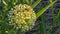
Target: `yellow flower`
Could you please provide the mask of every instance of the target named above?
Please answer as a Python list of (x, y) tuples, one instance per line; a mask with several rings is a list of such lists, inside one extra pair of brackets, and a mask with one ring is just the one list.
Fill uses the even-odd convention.
[[(12, 9), (12, 10), (8, 12), (8, 17), (9, 23), (13, 24), (12, 25), (15, 23), (14, 27), (15, 26), (16, 26), (21, 29), (23, 31), (27, 31), (27, 30), (31, 29), (32, 25), (33, 27), (36, 20), (36, 16), (35, 13), (31, 7), (25, 4), (24, 5), (20, 4), (18, 5), (17, 5), (13, 8)], [(18, 25), (16, 25), (16, 24), (17, 24)], [(21, 28), (21, 27), (22, 27), (23, 28)]]

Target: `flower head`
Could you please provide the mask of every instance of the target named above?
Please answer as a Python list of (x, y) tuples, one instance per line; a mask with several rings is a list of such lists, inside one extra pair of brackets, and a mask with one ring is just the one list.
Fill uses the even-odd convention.
[(20, 4), (21, 5), (17, 5), (8, 12), (8, 19), (10, 24), (16, 26), (22, 30), (22, 31), (26, 31), (30, 29), (31, 29), (34, 24), (36, 20), (36, 16), (35, 13), (31, 7), (25, 4), (24, 5)]

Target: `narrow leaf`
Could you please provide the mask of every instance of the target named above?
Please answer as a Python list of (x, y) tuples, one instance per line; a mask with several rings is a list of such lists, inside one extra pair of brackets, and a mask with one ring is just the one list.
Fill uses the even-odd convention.
[[(59, 30), (59, 34), (60, 34), (60, 16), (58, 22)], [(60, 15), (60, 9), (59, 11), (59, 17)]]
[(43, 14), (46, 10), (54, 4), (57, 0), (54, 1), (54, 2), (48, 5), (41, 10), (39, 10), (37, 14), (36, 13), (37, 18)]
[(38, 3), (42, 0), (37, 0), (31, 7), (33, 8), (38, 5)]
[(42, 22), (40, 25), (40, 29), (39, 27), (40, 31), (40, 34), (45, 34), (46, 32), (46, 25), (45, 18), (44, 14), (41, 16)]
[(60, 10), (57, 15), (50, 26), (50, 27), (47, 33), (49, 34), (50, 30), (51, 30), (58, 20), (60, 16)]
[(3, 0), (4, 5), (8, 6), (7, 5), (7, 3)]

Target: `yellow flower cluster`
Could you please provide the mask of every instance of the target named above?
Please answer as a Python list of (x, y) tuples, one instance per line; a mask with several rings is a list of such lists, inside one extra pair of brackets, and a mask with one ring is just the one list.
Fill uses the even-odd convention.
[(25, 4), (24, 5), (20, 4), (18, 5), (17, 5), (13, 8), (12, 8), (10, 12), (9, 10), (8, 17), (9, 23), (15, 26), (17, 25), (18, 28), (21, 28), (22, 31), (26, 31), (30, 29), (31, 29), (34, 24), (36, 20), (36, 16), (35, 13), (31, 7)]

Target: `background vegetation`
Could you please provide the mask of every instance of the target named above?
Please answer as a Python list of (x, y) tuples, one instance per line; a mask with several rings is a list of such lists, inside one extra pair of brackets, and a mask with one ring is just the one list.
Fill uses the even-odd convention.
[[(44, 1), (48, 2), (46, 0), (0, 0), (0, 34), (7, 34), (8, 31), (10, 32), (8, 34), (32, 34), (32, 32), (37, 31), (34, 34), (53, 34), (54, 27), (56, 27), (57, 26), (59, 34), (60, 34), (60, 8), (57, 8), (55, 9), (55, 5), (58, 2), (58, 0), (50, 0), (48, 1), (49, 2), (44, 5)], [(21, 32), (20, 30), (15, 30), (15, 29), (13, 29), (13, 26), (8, 25), (8, 21), (7, 21), (8, 18), (7, 18), (7, 14), (10, 9), (13, 8), (15, 5), (18, 5), (18, 4), (26, 4), (31, 6), (34, 10), (36, 12), (36, 17), (37, 17), (36, 24), (34, 28), (32, 28), (33, 29), (23, 33), (23, 32)], [(47, 25), (48, 23), (49, 22), (50, 23), (49, 26)], [(47, 21), (50, 20), (51, 22)], [(39, 6), (39, 8), (37, 8)], [(48, 18), (47, 16), (49, 16)], [(37, 28), (37, 30), (35, 28)], [(49, 18), (51, 18), (49, 19)], [(37, 27), (37, 26), (39, 26)], [(56, 29), (55, 30), (56, 31)], [(58, 6), (57, 6), (58, 7)], [(51, 12), (51, 13), (50, 12)], [(51, 19), (51, 20), (50, 19)], [(35, 29), (35, 30), (34, 30)]]

